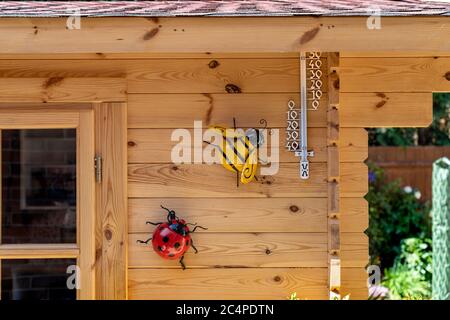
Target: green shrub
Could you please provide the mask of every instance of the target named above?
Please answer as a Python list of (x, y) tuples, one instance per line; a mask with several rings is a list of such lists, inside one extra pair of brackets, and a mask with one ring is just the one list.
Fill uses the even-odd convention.
[(391, 299), (430, 299), (431, 295), (431, 284), (432, 272), (431, 268), (432, 258), (432, 254), (431, 239), (427, 238), (423, 239), (419, 238), (409, 238), (403, 240), (401, 244), (401, 251), (399, 255), (395, 260), (393, 267), (386, 269), (384, 276), (383, 285), (389, 289), (389, 295)]
[(399, 181), (387, 182), (384, 177), (383, 170), (369, 163), (369, 192), (366, 198), (369, 203), (369, 210), (370, 220), (369, 227), (367, 231), (369, 237), (370, 249), (371, 263), (379, 265), (382, 270), (393, 265), (394, 260), (401, 251), (401, 241), (406, 238), (412, 237), (425, 238), (429, 238), (431, 233), (429, 219), (429, 206), (419, 201), (418, 192), (412, 189), (401, 188)]

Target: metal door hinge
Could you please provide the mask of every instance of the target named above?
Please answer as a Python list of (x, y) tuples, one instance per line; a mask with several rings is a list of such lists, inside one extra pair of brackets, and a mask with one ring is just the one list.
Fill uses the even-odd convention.
[(98, 155), (94, 158), (95, 177), (97, 183), (101, 183), (102, 181), (102, 157)]

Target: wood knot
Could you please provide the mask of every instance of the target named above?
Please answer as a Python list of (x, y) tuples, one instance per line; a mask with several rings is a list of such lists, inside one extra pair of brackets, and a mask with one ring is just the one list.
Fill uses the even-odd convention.
[(375, 106), (377, 109), (382, 107), (388, 102), (385, 100), (381, 100), (383, 101), (378, 102)]
[(220, 64), (217, 60), (212, 60), (208, 63), (208, 67), (211, 69), (217, 68)]
[(229, 93), (233, 94), (240, 93), (242, 92), (240, 88), (236, 85), (232, 84), (227, 84), (225, 87), (226, 92)]
[(110, 229), (106, 229), (104, 232), (104, 235), (105, 237), (108, 241), (112, 239), (112, 235), (113, 235), (111, 230)]
[(444, 76), (447, 81), (450, 81), (450, 71), (448, 71)]
[(42, 88), (47, 89), (50, 87), (61, 83), (64, 79), (63, 77), (51, 77), (45, 81)]
[(333, 87), (337, 90), (341, 89), (340, 88), (340, 83), (339, 79), (337, 79), (333, 81)]
[(281, 277), (280, 276), (276, 276), (272, 279), (276, 282), (280, 282), (281, 281)]
[(178, 166), (174, 166), (171, 168), (173, 171), (177, 171), (179, 169)]
[(320, 30), (320, 27), (317, 27), (305, 32), (301, 37), (299, 41), (300, 44), (302, 45), (308, 42), (309, 42), (315, 38)]
[(258, 182), (260, 178), (261, 185), (262, 184), (271, 185), (273, 183), (272, 178), (271, 176), (261, 176), (258, 178), (257, 179), (255, 175), (255, 177)]
[(102, 250), (101, 248), (97, 248), (95, 252), (95, 258), (97, 262), (102, 256)]
[(143, 40), (148, 40), (152, 39), (159, 31), (159, 28), (153, 28), (153, 29), (145, 33), (143, 37)]
[(136, 144), (134, 141), (128, 141), (128, 145), (129, 147), (133, 147), (137, 145)]
[(272, 253), (270, 249), (266, 249), (265, 251), (266, 255), (270, 255)]
[(299, 211), (299, 207), (295, 205), (291, 205), (289, 208), (289, 210), (294, 213), (295, 213)]

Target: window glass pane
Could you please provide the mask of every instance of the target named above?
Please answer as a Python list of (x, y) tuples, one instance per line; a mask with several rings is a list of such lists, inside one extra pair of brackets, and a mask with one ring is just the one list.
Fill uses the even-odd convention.
[(1, 243), (5, 244), (28, 243), (76, 243), (76, 129), (27, 129), (25, 130), (1, 130), (2, 142), (2, 213), (1, 222), (2, 226)]
[[(76, 300), (76, 289), (69, 289), (67, 286), (67, 280), (73, 273), (66, 273), (68, 266), (76, 264), (76, 259), (22, 259), (18, 260), (1, 260), (1, 296), (2, 300)], [(73, 283), (69, 279), (69, 284)]]

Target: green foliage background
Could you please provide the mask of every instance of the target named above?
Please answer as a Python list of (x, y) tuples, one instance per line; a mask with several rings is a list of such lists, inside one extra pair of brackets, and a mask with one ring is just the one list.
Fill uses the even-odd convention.
[[(374, 165), (369, 163), (369, 192), (366, 197), (369, 203), (370, 224), (367, 232), (369, 237), (371, 264), (379, 265), (383, 274), (382, 285), (389, 289), (389, 295), (391, 299), (431, 299), (432, 257), (432, 252), (430, 206), (415, 197), (415, 190), (406, 190), (401, 187), (400, 181), (386, 181), (382, 170)], [(450, 146), (450, 93), (436, 93), (433, 97), (433, 123), (427, 128), (393, 128), (369, 129), (369, 146), (397, 146), (401, 147), (425, 145)]]
[(369, 236), (371, 263), (379, 265), (383, 269), (392, 266), (396, 257), (401, 253), (401, 241), (406, 238), (415, 237), (423, 238), (431, 236), (431, 228), (429, 218), (429, 205), (420, 201), (415, 197), (414, 190), (408, 193), (401, 188), (399, 181), (386, 181), (382, 170), (374, 165), (369, 163), (369, 169), (370, 173), (369, 180), (369, 192), (366, 197), (370, 205), (369, 206), (370, 223), (367, 232)]

